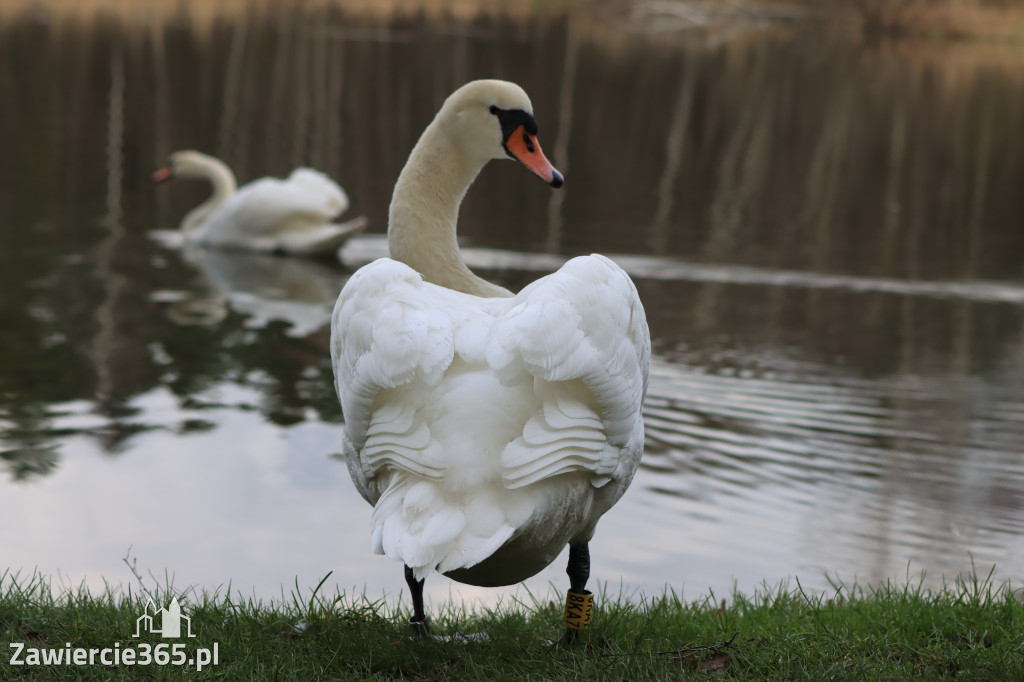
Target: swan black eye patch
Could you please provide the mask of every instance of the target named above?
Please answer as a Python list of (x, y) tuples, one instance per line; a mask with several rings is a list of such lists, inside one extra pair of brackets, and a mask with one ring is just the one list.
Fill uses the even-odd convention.
[(504, 110), (492, 104), (489, 109), (492, 114), (497, 116), (501, 127), (503, 142), (507, 142), (511, 136), (519, 126), (523, 126), (526, 132), (531, 135), (536, 135), (538, 132), (538, 127), (535, 119), (533, 115), (520, 109)]

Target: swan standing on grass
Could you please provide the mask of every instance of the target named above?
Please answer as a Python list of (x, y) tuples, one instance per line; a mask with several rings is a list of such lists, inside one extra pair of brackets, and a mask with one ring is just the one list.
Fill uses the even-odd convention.
[(349, 200), (342, 188), (321, 172), (307, 168), (297, 168), (284, 180), (269, 177), (260, 179), (238, 188), (233, 172), (220, 159), (187, 149), (171, 154), (168, 165), (153, 174), (154, 181), (161, 182), (175, 178), (208, 180), (213, 185), (213, 193), (208, 199), (186, 215), (181, 225), (186, 240), (205, 246), (307, 256), (333, 254), (344, 241), (364, 228), (366, 221), (363, 217), (341, 224), (331, 222), (349, 208)]
[(576, 258), (515, 294), (475, 276), (463, 263), (456, 241), (456, 220), (461, 199), (485, 163), (510, 156), (556, 189), (564, 181), (541, 152), (530, 100), (519, 86), (502, 80), (473, 81), (453, 93), (419, 139), (396, 183), (390, 209), (388, 240), (390, 255), (357, 270), (341, 292), (332, 317), (331, 355), (346, 425), (343, 446), (352, 480), (363, 497), (375, 507), (371, 518), (372, 550), (403, 562), (415, 609), (410, 623), (417, 631), (428, 632), (422, 597), (424, 579), (434, 570), (462, 583), (483, 586), (511, 585), (537, 574), (569, 544), (567, 640), (589, 621), (589, 543), (599, 518), (623, 495), (638, 466), (644, 443), (641, 409), (649, 375), (650, 339), (644, 311), (633, 284), (624, 271), (600, 254)]

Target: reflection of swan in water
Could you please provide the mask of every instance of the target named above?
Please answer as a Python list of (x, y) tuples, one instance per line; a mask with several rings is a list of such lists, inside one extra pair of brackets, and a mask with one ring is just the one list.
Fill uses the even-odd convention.
[(185, 291), (159, 291), (152, 294), (152, 300), (165, 306), (167, 317), (179, 324), (216, 324), (225, 318), (229, 309), (246, 316), (248, 328), (263, 328), (273, 321), (284, 321), (290, 325), (289, 336), (304, 337), (328, 325), (335, 300), (347, 277), (344, 272), (316, 262), (283, 258), (261, 254), (187, 248), (183, 252), (184, 259), (198, 270), (200, 276), (194, 286)]
[(331, 223), (348, 209), (349, 200), (342, 188), (321, 172), (306, 168), (297, 168), (284, 180), (268, 177), (257, 180), (238, 188), (233, 172), (219, 159), (195, 151), (187, 150), (173, 153), (167, 166), (156, 171), (152, 177), (159, 182), (176, 178), (209, 180), (214, 191), (208, 199), (188, 213), (182, 221), (181, 229), (187, 241), (213, 247), (298, 255), (332, 254), (346, 239), (365, 228), (366, 220), (362, 217), (340, 224)]

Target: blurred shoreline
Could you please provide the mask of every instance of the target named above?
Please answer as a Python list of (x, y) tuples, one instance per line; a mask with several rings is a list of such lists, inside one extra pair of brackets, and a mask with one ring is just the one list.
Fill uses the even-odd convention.
[(29, 14), (59, 20), (87, 20), (99, 17), (114, 17), (129, 22), (141, 22), (184, 19), (203, 25), (216, 20), (232, 19), (251, 14), (262, 15), (286, 12), (301, 12), (314, 13), (326, 10), (335, 10), (366, 19), (388, 20), (419, 15), (463, 19), (497, 15), (516, 17), (559, 14), (573, 8), (591, 4), (584, 0), (558, 0), (541, 4), (530, 0), (216, 0), (171, 0), (165, 1), (133, 0), (9, 0), (0, 6), (0, 18)]
[(467, 21), (489, 17), (523, 20), (567, 15), (587, 15), (620, 30), (654, 36), (720, 31), (741, 26), (807, 25), (838, 34), (943, 45), (953, 43), (985, 43), (1024, 49), (1024, 4), (1003, 0), (819, 0), (343, 0), (169, 0), (7, 0), (0, 7), (0, 21), (27, 16), (42, 21), (88, 21), (102, 18), (143, 25), (185, 20), (201, 28), (251, 15), (303, 12), (313, 14), (334, 10), (367, 22), (387, 22), (402, 18), (421, 17)]

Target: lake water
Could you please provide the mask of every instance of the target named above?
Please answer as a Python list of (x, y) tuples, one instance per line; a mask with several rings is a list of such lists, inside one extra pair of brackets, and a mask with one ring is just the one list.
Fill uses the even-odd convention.
[[(345, 250), (345, 264), (179, 250), (158, 239), (208, 192), (199, 185), (151, 186), (149, 175), (176, 148), (198, 148), (226, 159), (242, 182), (307, 163), (335, 177), (376, 234), (384, 232), (390, 190), (410, 148), (445, 96), (471, 77), (517, 80), (532, 96), (545, 150), (568, 181), (555, 193), (511, 163), (488, 166), (467, 196), (459, 223), (472, 263), (494, 280), (518, 288), (580, 252), (609, 252), (634, 276), (649, 317), (655, 355), (645, 417), (649, 433), (642, 467), (626, 497), (604, 517), (592, 544), (593, 579), (631, 595), (674, 589), (689, 598), (799, 579), (806, 589), (890, 580), (940, 584), (973, 569), (1020, 585), (1024, 574), (1024, 179), (1024, 54), (965, 46), (862, 45), (823, 39), (813, 27), (709, 36), (635, 33), (590, 17), (462, 22), (423, 18), (386, 22), (322, 13), (242, 16), (203, 27), (178, 18), (145, 24), (7, 19), (0, 30), (0, 570), (40, 571), (72, 585), (131, 584), (125, 552), (162, 582), (273, 598), (313, 587), (331, 570), (328, 587), (394, 597), (405, 588), (400, 565), (369, 553), (369, 506), (358, 496), (338, 455), (343, 419), (333, 389), (326, 327), (336, 294), (353, 268), (380, 253), (380, 239), (367, 238)], [(427, 582), (428, 598), (494, 602), (522, 592), (469, 588), (436, 576)], [(526, 584), (534, 593), (565, 589), (564, 557)]]

